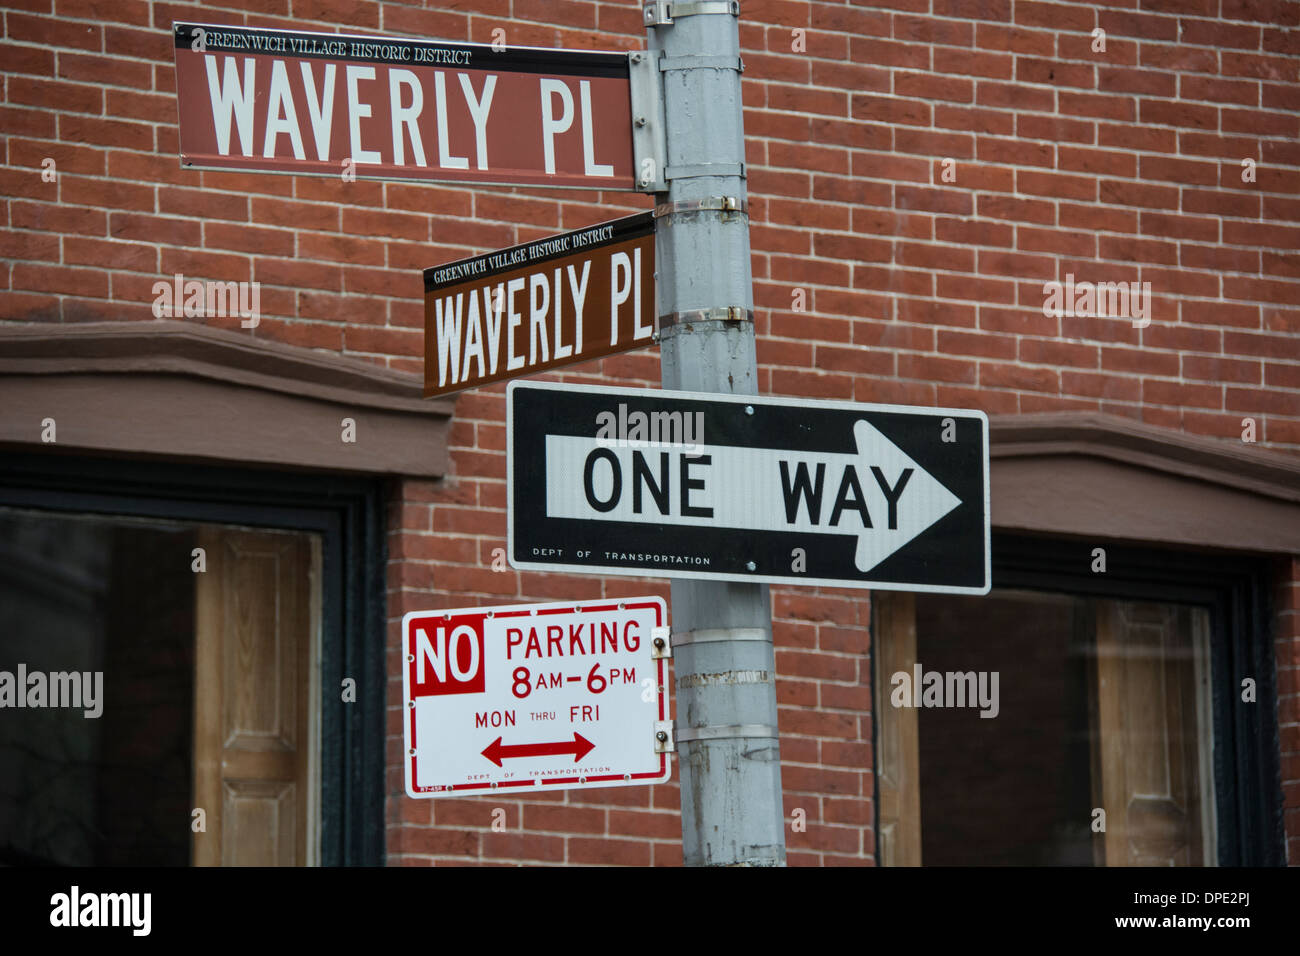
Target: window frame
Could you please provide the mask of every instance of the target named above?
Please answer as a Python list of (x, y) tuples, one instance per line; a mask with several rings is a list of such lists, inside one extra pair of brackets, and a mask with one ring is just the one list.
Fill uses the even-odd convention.
[[(995, 532), (992, 536), (992, 587), (1128, 600), (1190, 604), (1206, 608), (1209, 616), (1214, 745), (1214, 773), (1218, 866), (1285, 866), (1285, 855), (1274, 633), (1276, 627), (1271, 600), (1271, 567), (1268, 558), (1240, 553), (1165, 549), (1104, 540)], [(1248, 676), (1256, 679), (1255, 703), (1241, 701), (1241, 681)], [(1092, 573), (1093, 548), (1105, 548), (1106, 572)], [(873, 665), (873, 702), (888, 700), (885, 690), (878, 686)], [(873, 772), (879, 773), (879, 720), (873, 750)], [(879, 800), (874, 807), (876, 833), (880, 834)], [(872, 634), (878, 634), (876, 613), (873, 607)]]
[[(376, 479), (61, 454), (54, 450), (44, 455), (10, 451), (0, 457), (0, 506), (47, 512), (124, 516), (236, 525), (320, 534), (321, 568), (319, 863), (324, 866), (383, 865), (385, 857), (385, 716), (387, 696), (385, 645), (386, 570), (385, 487)], [(339, 689), (345, 676), (357, 679), (356, 702), (342, 703)]]

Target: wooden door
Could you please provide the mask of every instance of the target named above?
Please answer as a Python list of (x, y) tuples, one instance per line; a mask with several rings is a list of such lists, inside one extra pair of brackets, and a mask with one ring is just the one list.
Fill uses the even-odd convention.
[(318, 616), (316, 541), (307, 535), (203, 526), (198, 541), (206, 553), (206, 572), (196, 574), (196, 641), (194, 779), (195, 806), (206, 811), (206, 831), (193, 833), (194, 865), (305, 865), (315, 862), (316, 808), (313, 669)]
[(1208, 703), (1207, 616), (1203, 610), (1178, 606), (1101, 600), (1097, 613), (1097, 645), (1094, 718), (1096, 722), (1093, 787), (1096, 806), (1105, 809), (1105, 832), (1098, 835), (1106, 866), (1177, 866), (1213, 864), (1214, 857), (1212, 787), (1210, 779), (1211, 722)]

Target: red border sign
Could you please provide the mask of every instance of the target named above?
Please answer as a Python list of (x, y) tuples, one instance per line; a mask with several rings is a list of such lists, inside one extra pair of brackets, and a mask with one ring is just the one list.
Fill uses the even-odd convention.
[(404, 616), (402, 631), (406, 789), (409, 797), (422, 798), (511, 790), (516, 792), (635, 785), (667, 781), (672, 773), (667, 753), (656, 747), (656, 736), (668, 719), (666, 658), (655, 655), (654, 638), (667, 640), (666, 605), (661, 597), (411, 612)]

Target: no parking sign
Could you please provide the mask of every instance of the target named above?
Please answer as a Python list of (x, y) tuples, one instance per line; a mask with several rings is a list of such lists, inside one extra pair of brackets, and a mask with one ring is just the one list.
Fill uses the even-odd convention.
[(665, 602), (658, 596), (622, 599), (413, 612), (403, 618), (404, 739), (407, 793), (417, 798), (511, 790), (550, 790), (642, 784), (668, 780), (671, 725), (668, 721), (666, 686), (669, 649)]

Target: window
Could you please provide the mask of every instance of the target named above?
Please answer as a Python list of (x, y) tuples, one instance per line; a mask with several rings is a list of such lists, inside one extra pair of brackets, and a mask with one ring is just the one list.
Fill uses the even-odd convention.
[[(0, 696), (6, 673), (45, 674), (45, 707), (0, 710), (0, 858), (13, 862), (100, 865), (380, 863), (383, 858), (383, 747), (384, 682), (381, 499), (372, 481), (14, 453), (0, 463)], [(60, 702), (68, 698), (75, 673), (83, 707), (51, 706), (49, 676), (61, 673)], [(354, 680), (355, 696), (345, 703), (340, 692), (345, 676)], [(204, 810), (204, 832), (193, 830), (195, 808)], [(101, 716), (85, 717), (87, 695)], [(207, 570), (192, 570), (200, 547)]]
[(0, 510), (0, 616), (0, 702), (6, 706), (0, 737), (0, 857), (67, 865), (306, 864), (315, 861), (317, 840), (316, 640), (319, 617), (319, 538), (291, 533)]
[[(873, 595), (880, 854), (882, 863), (901, 865), (1232, 865), (1280, 862), (1275, 698), (1271, 696), (1272, 660), (1262, 596), (1265, 567), (1259, 562), (1237, 555), (1195, 555), (1107, 546), (1108, 571), (1092, 571), (1092, 545), (995, 535), (994, 589), (987, 597), (878, 593)], [(1258, 695), (1244, 701), (1241, 679), (1253, 675)]]

